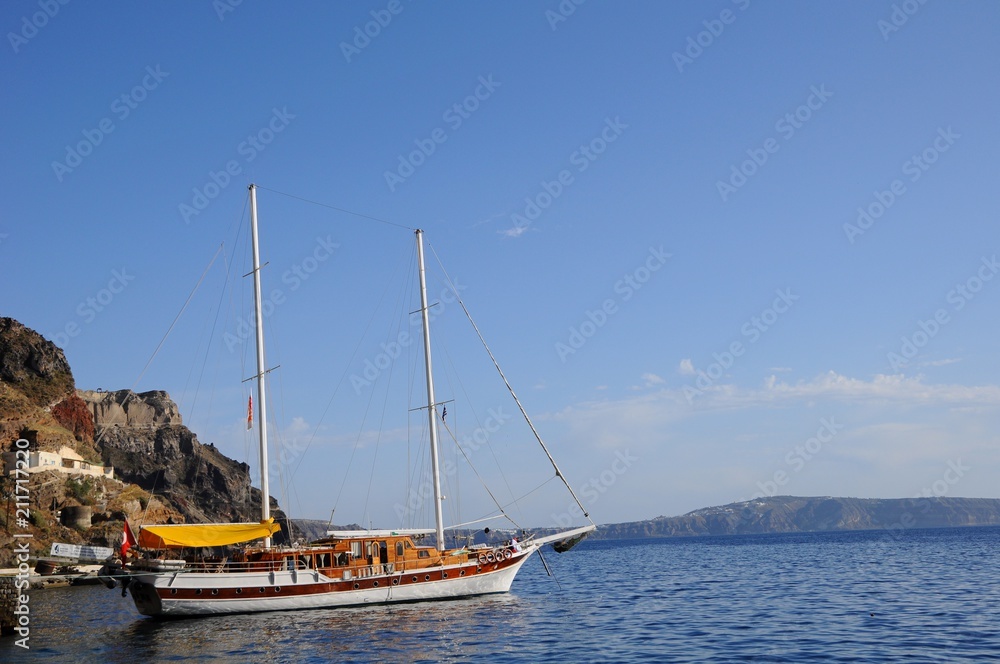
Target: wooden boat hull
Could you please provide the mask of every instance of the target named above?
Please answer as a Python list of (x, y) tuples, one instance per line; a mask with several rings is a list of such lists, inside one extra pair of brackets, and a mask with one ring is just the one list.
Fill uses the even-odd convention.
[(315, 570), (287, 570), (267, 572), (132, 572), (128, 588), (139, 612), (147, 616), (175, 617), (321, 608), (445, 599), (508, 592), (517, 572), (537, 547), (528, 547), (505, 560), (482, 564), (476, 562), (422, 569), (414, 569), (347, 579), (330, 578)]

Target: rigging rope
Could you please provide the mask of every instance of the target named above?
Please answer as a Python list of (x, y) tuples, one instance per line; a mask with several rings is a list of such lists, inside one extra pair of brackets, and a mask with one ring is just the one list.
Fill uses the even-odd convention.
[[(219, 253), (223, 251), (224, 245), (220, 245), (181, 308), (171, 323), (167, 331), (147, 361), (142, 370), (133, 383), (121, 405), (124, 406), (134, 393), (134, 390), (169, 336), (178, 321), (186, 309), (217, 258)], [(100, 442), (108, 428), (106, 426), (101, 432), (94, 442), (95, 446)]]
[(437, 411), (435, 406), (435, 415), (437, 415), (445, 429), (451, 437), (454, 442), (456, 447), (461, 451), (463, 456), (476, 476), (483, 485), (487, 492), (498, 508), (503, 516), (518, 528), (522, 528), (516, 521), (507, 514), (504, 508), (496, 498), (476, 469), (468, 455), (458, 441), (455, 435), (447, 424)]
[(530, 419), (528, 415), (488, 346), (455, 286), (436, 253), (432, 244), (431, 250), (458, 302), (463, 310), (514, 400), (526, 422), (554, 468), (556, 476), (560, 478), (577, 504), (583, 512), (584, 516), (593, 524), (588, 511), (584, 506), (563, 474)]
[(258, 185), (256, 185), (258, 189), (264, 190), (311, 204), (331, 209), (362, 218), (408, 230), (415, 231), (416, 229), (394, 222), (355, 212), (334, 206), (314, 201), (283, 192), (281, 192)]

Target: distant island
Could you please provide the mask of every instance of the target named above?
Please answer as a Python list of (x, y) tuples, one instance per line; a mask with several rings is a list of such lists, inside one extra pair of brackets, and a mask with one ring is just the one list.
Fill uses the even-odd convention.
[(642, 521), (601, 525), (591, 538), (598, 539), (628, 539), (632, 538), (790, 533), (860, 530), (907, 530), (917, 528), (929, 528), (1000, 525), (1000, 499), (984, 499), (939, 497), (896, 499), (773, 496), (750, 501), (700, 509), (681, 516), (668, 517), (664, 516)]

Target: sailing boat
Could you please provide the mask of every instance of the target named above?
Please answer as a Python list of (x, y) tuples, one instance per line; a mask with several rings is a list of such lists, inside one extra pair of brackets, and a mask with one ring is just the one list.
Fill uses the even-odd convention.
[[(513, 538), (498, 545), (482, 544), (450, 549), (445, 546), (436, 405), (433, 378), (422, 230), (416, 231), (434, 507), (435, 529), (417, 530), (330, 530), (325, 537), (304, 546), (272, 546), (271, 536), (280, 528), (270, 516), (264, 344), (255, 184), (249, 186), (256, 329), (256, 378), (262, 502), (261, 523), (152, 525), (141, 527), (137, 543), (111, 575), (122, 579), (123, 589), (130, 591), (139, 613), (151, 616), (188, 616), (299, 609), (454, 598), (507, 592), (524, 563), (545, 544), (552, 543), (564, 551), (597, 527), (593, 524), (541, 537), (528, 536), (519, 542)], [(215, 547), (260, 541), (229, 559), (210, 562), (171, 558), (169, 552), (181, 548)], [(575, 500), (576, 496), (546, 448), (546, 454)], [(434, 534), (435, 546), (422, 545), (423, 538)]]

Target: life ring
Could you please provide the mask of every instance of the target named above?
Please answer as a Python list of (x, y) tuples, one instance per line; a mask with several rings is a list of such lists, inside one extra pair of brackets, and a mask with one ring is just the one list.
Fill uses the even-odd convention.
[(509, 560), (512, 556), (512, 552), (508, 549), (503, 552), (503, 557), (505, 560)]
[(484, 564), (488, 562), (487, 557), (487, 555), (482, 553), (478, 555), (478, 560), (480, 564)]
[(488, 563), (491, 563), (495, 561), (495, 556), (493, 552), (492, 551), (486, 554), (486, 559)]

